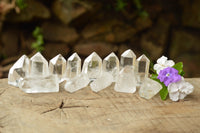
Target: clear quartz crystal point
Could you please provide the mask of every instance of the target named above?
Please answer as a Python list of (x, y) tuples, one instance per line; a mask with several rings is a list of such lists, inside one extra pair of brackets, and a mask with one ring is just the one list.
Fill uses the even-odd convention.
[(115, 83), (117, 77), (119, 73), (119, 60), (117, 56), (112, 52), (112, 53), (107, 56), (103, 61), (103, 65), (102, 65), (103, 67), (102, 68), (103, 72), (107, 72), (112, 75), (113, 78), (112, 78)]
[(11, 68), (10, 68), (8, 76), (8, 84), (18, 87), (18, 85), (20, 78), (22, 78), (26, 77), (29, 73), (29, 59), (26, 55), (22, 55), (24, 56), (21, 56)]
[(23, 91), (27, 93), (43, 93), (54, 92), (58, 92), (59, 90), (59, 84), (58, 77), (55, 75), (49, 75), (51, 76), (41, 77), (43, 76), (35, 77), (29, 77), (22, 79), (19, 83), (19, 88)]
[(103, 72), (101, 76), (95, 80), (90, 84), (91, 89), (95, 92), (97, 92), (101, 90), (106, 88), (111, 85), (113, 81), (113, 77), (110, 73), (106, 72)]
[(69, 92), (72, 93), (81, 89), (87, 86), (90, 82), (90, 80), (86, 74), (80, 73), (82, 74), (80, 74), (72, 79), (67, 80), (64, 86), (64, 89)]
[(136, 56), (132, 50), (129, 49), (127, 50), (123, 53), (122, 53), (120, 62), (121, 66), (121, 67), (130, 66), (135, 66), (136, 58)]
[(122, 69), (119, 74), (119, 75), (115, 84), (114, 90), (118, 92), (130, 93), (134, 93), (136, 90), (136, 83), (137, 85), (136, 78), (134, 68), (130, 66), (127, 66), (123, 68)]
[(81, 70), (81, 60), (77, 53), (72, 54), (68, 59), (67, 62), (67, 78), (72, 78), (76, 77), (80, 74)]
[(46, 60), (41, 54), (40, 52), (36, 53), (30, 60), (30, 76), (33, 77), (38, 76), (36, 77), (41, 76), (48, 76), (49, 72), (48, 66), (48, 62)]
[(82, 72), (88, 75), (88, 77), (92, 80), (97, 78), (100, 77), (102, 70), (102, 59), (98, 56), (96, 52), (94, 52), (86, 58), (84, 62)]
[(149, 78), (145, 78), (144, 81), (141, 86), (139, 90), (139, 94), (141, 98), (142, 97), (146, 99), (150, 99), (154, 96), (162, 89), (162, 85), (159, 83)]
[(144, 54), (140, 56), (137, 60), (137, 77), (138, 85), (141, 85), (144, 80), (144, 79), (148, 77), (149, 71), (150, 60), (149, 60)]
[(65, 78), (66, 72), (66, 61), (64, 57), (60, 54), (58, 55), (49, 61), (49, 70), (50, 74), (57, 75), (60, 81), (64, 78)]

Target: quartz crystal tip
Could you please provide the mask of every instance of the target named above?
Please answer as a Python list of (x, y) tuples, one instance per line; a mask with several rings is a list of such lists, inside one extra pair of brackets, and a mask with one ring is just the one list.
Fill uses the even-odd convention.
[(137, 75), (138, 85), (141, 85), (145, 77), (146, 78), (147, 78), (149, 73), (149, 69), (150, 61), (144, 54), (140, 56), (137, 60), (137, 70), (136, 68), (137, 72)]
[(81, 70), (81, 60), (77, 53), (72, 54), (68, 59), (67, 62), (67, 78), (74, 78), (78, 76), (80, 74)]
[(113, 81), (116, 81), (116, 79), (119, 73), (119, 60), (117, 56), (116, 57), (115, 53), (112, 52), (112, 53), (107, 56), (103, 61), (103, 69), (102, 67), (103, 71), (103, 72), (107, 72), (113, 76)]
[(26, 55), (22, 55), (24, 56), (21, 56), (11, 68), (10, 68), (8, 76), (8, 84), (15, 86), (19, 86), (18, 85), (20, 78), (22, 78), (26, 77), (29, 73), (29, 59)]
[(36, 53), (30, 60), (30, 76), (47, 76), (49, 74), (48, 63), (46, 59), (42, 56), (40, 52)]
[(90, 79), (94, 79), (98, 78), (101, 74), (102, 70), (102, 60), (96, 52), (94, 52), (86, 58), (84, 62), (82, 72), (86, 74), (87, 74)]
[(58, 55), (49, 61), (49, 70), (50, 74), (53, 74), (58, 76), (59, 80), (60, 80), (65, 77), (66, 73), (66, 61), (64, 57), (60, 54), (58, 54)]
[(122, 52), (120, 63), (122, 67), (127, 66), (133, 66), (134, 67), (135, 66), (136, 56), (134, 52), (131, 50), (130, 49), (126, 50), (123, 54)]
[(150, 61), (144, 54), (142, 55), (136, 59), (138, 60), (136, 61), (145, 61), (149, 63), (150, 63)]

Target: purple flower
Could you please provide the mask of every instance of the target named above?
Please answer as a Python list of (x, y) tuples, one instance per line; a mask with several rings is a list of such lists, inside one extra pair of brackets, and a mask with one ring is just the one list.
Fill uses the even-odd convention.
[(157, 77), (161, 82), (165, 82), (164, 83), (167, 87), (170, 83), (174, 83), (177, 82), (181, 80), (181, 76), (178, 74), (178, 70), (177, 70), (174, 68), (168, 67), (160, 71), (158, 77)]

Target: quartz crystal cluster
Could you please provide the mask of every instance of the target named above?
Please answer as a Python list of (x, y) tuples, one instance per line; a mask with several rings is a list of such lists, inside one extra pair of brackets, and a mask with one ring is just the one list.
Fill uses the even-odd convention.
[(38, 52), (29, 60), (27, 56), (23, 55), (11, 68), (9, 72), (8, 79), (8, 84), (15, 85), (13, 86), (18, 86), (21, 90), (27, 93), (33, 93), (52, 92), (58, 92), (59, 90), (59, 86), (58, 77), (49, 73), (49, 70), (48, 63), (44, 57)]
[(61, 87), (60, 83), (65, 85), (61, 86), (68, 92), (72, 93), (81, 89), (89, 85), (92, 91), (98, 92), (106, 88), (112, 84), (114, 84), (114, 90), (118, 92), (129, 93), (135, 93), (138, 86), (139, 90), (139, 95), (147, 99), (151, 98), (159, 92), (161, 88), (160, 84), (148, 78), (150, 60), (144, 55), (143, 55), (136, 59), (136, 56), (133, 51), (129, 49), (122, 53), (120, 60), (120, 62), (118, 58), (113, 52), (106, 57), (102, 60), (96, 52), (91, 53), (84, 61), (81, 70), (81, 60), (77, 53), (72, 54), (67, 60), (60, 54), (56, 56), (48, 62), (39, 52), (29, 59), (26, 55), (23, 55), (12, 67), (9, 72), (8, 79), (8, 84), (18, 87), (23, 91), (27, 93), (35, 93), (54, 92), (58, 92)]

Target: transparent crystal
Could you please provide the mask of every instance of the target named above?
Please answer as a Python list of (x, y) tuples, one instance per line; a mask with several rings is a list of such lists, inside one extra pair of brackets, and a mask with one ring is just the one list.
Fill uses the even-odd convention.
[(72, 54), (68, 59), (67, 62), (67, 78), (72, 78), (76, 77), (80, 74), (81, 70), (81, 60), (77, 53)]
[(20, 78), (22, 78), (26, 77), (29, 73), (29, 59), (26, 55), (22, 55), (24, 56), (21, 56), (11, 68), (10, 68), (8, 76), (8, 84), (15, 86), (17, 86), (18, 88), (18, 83)]
[(41, 76), (48, 76), (49, 72), (48, 66), (48, 62), (46, 60), (41, 54), (40, 52), (36, 53), (30, 60), (30, 76), (33, 77), (38, 76), (36, 77)]
[(144, 79), (148, 77), (149, 71), (150, 60), (149, 60), (144, 54), (140, 56), (137, 60), (137, 77), (138, 85), (141, 85), (144, 80)]
[(134, 70), (134, 68), (130, 66), (127, 66), (123, 68), (122, 69), (119, 74), (119, 75), (115, 84), (114, 90), (118, 92), (130, 93), (134, 93), (136, 90), (136, 84), (137, 84), (136, 80), (136, 76)]
[(129, 49), (127, 50), (123, 53), (122, 52), (120, 63), (122, 67), (129, 66), (135, 66), (136, 56), (132, 50)]
[(145, 78), (144, 81), (141, 86), (139, 90), (139, 94), (141, 98), (142, 97), (148, 99), (152, 98), (154, 96), (162, 89), (162, 85), (159, 83), (149, 78)]
[(80, 74), (76, 77), (72, 79), (69, 79), (67, 80), (65, 86), (64, 84), (64, 89), (67, 91), (72, 93), (81, 89), (87, 86), (90, 82), (90, 80), (86, 74), (80, 73), (82, 74)]
[(88, 75), (88, 77), (92, 80), (97, 78), (100, 77), (102, 70), (102, 59), (98, 56), (96, 52), (94, 52), (86, 58), (84, 62), (82, 72)]
[(116, 79), (119, 73), (119, 60), (117, 56), (112, 52), (112, 53), (107, 56), (103, 61), (103, 66), (102, 64), (103, 68), (102, 66), (103, 72), (107, 72), (111, 74), (113, 78), (113, 81), (116, 81)]
[(49, 61), (49, 70), (50, 74), (52, 74), (57, 75), (60, 81), (64, 78), (65, 78), (66, 74), (66, 61), (64, 57), (60, 54), (58, 55)]
[(103, 72), (101, 76), (102, 77), (100, 77), (93, 81), (90, 85), (91, 89), (95, 92), (97, 92), (101, 90), (106, 88), (111, 85), (113, 81), (113, 77), (110, 73), (106, 72)]
[(43, 77), (28, 77), (21, 80), (20, 80), (19, 84), (19, 88), (23, 91), (27, 93), (41, 93), (54, 92), (58, 92), (59, 90), (59, 84), (58, 77), (55, 75), (49, 75), (51, 76)]

